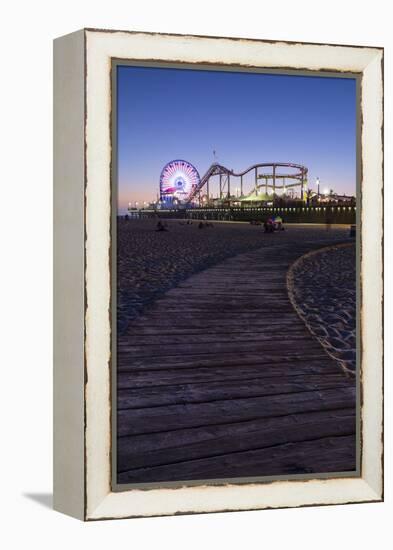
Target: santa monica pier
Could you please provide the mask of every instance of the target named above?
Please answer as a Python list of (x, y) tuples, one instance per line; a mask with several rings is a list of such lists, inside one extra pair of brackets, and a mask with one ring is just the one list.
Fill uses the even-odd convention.
[(326, 184), (322, 184), (317, 177), (311, 188), (308, 178), (308, 167), (290, 162), (263, 162), (254, 164), (243, 170), (236, 171), (214, 162), (201, 177), (197, 169), (189, 161), (178, 159), (168, 162), (162, 169), (159, 180), (159, 193), (156, 201), (142, 205), (129, 203), (128, 213), (133, 217), (145, 217), (156, 216), (170, 218), (246, 221), (264, 218), (278, 213), (286, 222), (303, 223), (324, 223), (328, 217), (330, 223), (354, 224), (356, 219), (356, 197), (337, 193)]

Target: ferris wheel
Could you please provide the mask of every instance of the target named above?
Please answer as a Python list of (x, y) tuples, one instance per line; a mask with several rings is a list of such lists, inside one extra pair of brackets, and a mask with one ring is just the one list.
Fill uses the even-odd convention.
[(187, 201), (192, 192), (198, 185), (200, 181), (200, 177), (198, 172), (192, 164), (184, 160), (173, 160), (166, 164), (163, 169), (160, 176), (160, 190), (162, 199), (176, 199), (180, 201)]

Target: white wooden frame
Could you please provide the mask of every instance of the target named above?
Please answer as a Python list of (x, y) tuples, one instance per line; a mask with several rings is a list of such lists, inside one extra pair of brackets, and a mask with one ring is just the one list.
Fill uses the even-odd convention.
[[(383, 360), (382, 302), (383, 298), (382, 251), (383, 227), (374, 220), (382, 220), (383, 210), (383, 49), (377, 48), (278, 42), (239, 39), (92, 30), (86, 29), (55, 40), (55, 206), (55, 267), (54, 502), (55, 509), (84, 520), (206, 512), (378, 501), (383, 499)], [(111, 138), (110, 134), (111, 98), (110, 70), (112, 58), (139, 60), (221, 64), (249, 67), (337, 71), (361, 73), (362, 214), (361, 225), (362, 330), (361, 477), (261, 483), (143, 489), (112, 492), (110, 454), (110, 300)]]

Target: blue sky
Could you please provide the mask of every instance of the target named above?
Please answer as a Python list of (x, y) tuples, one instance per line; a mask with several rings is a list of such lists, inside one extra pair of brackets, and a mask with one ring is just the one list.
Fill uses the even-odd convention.
[(123, 212), (129, 202), (155, 200), (159, 189), (159, 177), (164, 164), (173, 159), (183, 159), (192, 163), (202, 176), (214, 160), (213, 149), (217, 152), (218, 162), (238, 172), (257, 162), (283, 161), (304, 164), (309, 168), (309, 182), (314, 189), (316, 176), (320, 178), (322, 188), (331, 188), (340, 193), (355, 194), (356, 182), (356, 80), (345, 78), (275, 75), (253, 73), (119, 66), (118, 71), (118, 142), (119, 210)]

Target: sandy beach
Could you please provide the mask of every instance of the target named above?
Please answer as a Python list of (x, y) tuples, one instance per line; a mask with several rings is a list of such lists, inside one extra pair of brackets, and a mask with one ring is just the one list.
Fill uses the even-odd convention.
[(318, 339), (331, 356), (338, 360), (345, 370), (354, 373), (356, 368), (356, 253), (355, 244), (335, 246), (311, 253), (299, 259), (292, 267), (289, 274), (289, 290), (292, 295), (294, 304), (299, 314), (306, 323), (310, 330)]
[(166, 292), (193, 274), (212, 266), (235, 255), (263, 247), (272, 247), (272, 254), (277, 247), (301, 241), (320, 242), (321, 246), (335, 242), (339, 243), (348, 240), (349, 230), (347, 226), (333, 226), (328, 233), (323, 226), (313, 225), (288, 225), (285, 231), (272, 234), (264, 234), (263, 227), (242, 223), (226, 223), (214, 222), (213, 227), (198, 229), (198, 222), (188, 225), (181, 224), (175, 220), (168, 221), (168, 230), (163, 232), (155, 232), (156, 220), (124, 220), (119, 218), (117, 239), (118, 257), (117, 275), (118, 281), (118, 333), (123, 334), (130, 321), (142, 313), (148, 304), (152, 303)]

